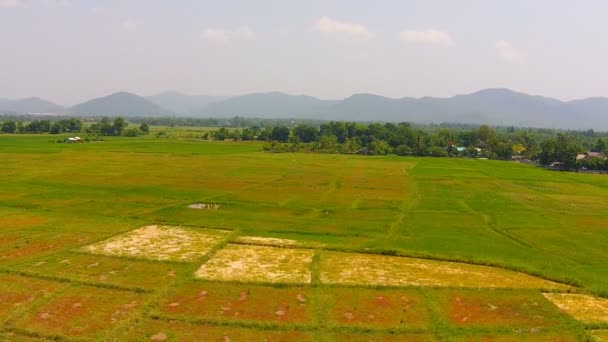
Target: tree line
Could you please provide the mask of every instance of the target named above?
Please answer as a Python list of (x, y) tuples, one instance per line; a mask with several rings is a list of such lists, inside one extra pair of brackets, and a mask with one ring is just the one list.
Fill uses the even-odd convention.
[(138, 126), (128, 128), (129, 124), (124, 118), (118, 117), (111, 119), (108, 117), (103, 117), (99, 121), (86, 126), (81, 120), (74, 118), (64, 119), (52, 121), (47, 119), (36, 119), (26, 123), (9, 119), (0, 123), (0, 132), (5, 133), (17, 134), (24, 133), (48, 133), (52, 134), (69, 133), (84, 133), (105, 136), (136, 136), (149, 133), (149, 126), (145, 121)]
[[(505, 127), (492, 127), (485, 125), (474, 127), (455, 125), (451, 127), (434, 125), (414, 126), (409, 123), (377, 123), (337, 122), (323, 122), (318, 126), (303, 124), (292, 127), (281, 125), (262, 127), (256, 126), (239, 129), (222, 128), (207, 133), (201, 138), (220, 140), (230, 139), (237, 140), (259, 140), (268, 142), (263, 147), (265, 151), (278, 152), (355, 153), (373, 155), (381, 155), (394, 154), (404, 156), (463, 157), (509, 160), (514, 158), (536, 161), (544, 165), (553, 165), (563, 169), (576, 170), (583, 168), (605, 171), (608, 166), (604, 157), (608, 152), (608, 134), (591, 130), (585, 131), (563, 131), (548, 129)], [(577, 161), (577, 155), (589, 152), (601, 152), (602, 156), (592, 157), (588, 156)]]

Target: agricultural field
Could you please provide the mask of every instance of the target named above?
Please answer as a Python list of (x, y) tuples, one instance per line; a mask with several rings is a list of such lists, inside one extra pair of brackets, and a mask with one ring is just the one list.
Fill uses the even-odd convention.
[(196, 131), (164, 128), (169, 133), (158, 139), (155, 134), (135, 138), (117, 137), (87, 144), (59, 144), (55, 135), (0, 135), (0, 341), (201, 341), (404, 341), (599, 341), (608, 340), (608, 176), (557, 172), (511, 162), (468, 159), (273, 153), (264, 153), (257, 142), (213, 142), (196, 139)]

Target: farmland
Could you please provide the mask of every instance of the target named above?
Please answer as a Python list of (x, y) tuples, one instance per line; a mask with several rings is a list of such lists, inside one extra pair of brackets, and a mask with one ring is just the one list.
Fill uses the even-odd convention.
[(324, 340), (517, 341), (522, 340), (575, 341), (606, 336), (608, 309), (608, 255), (608, 176), (557, 172), (517, 163), (474, 159), (290, 153), (262, 153), (260, 143), (200, 141), (184, 130), (175, 130), (163, 139), (152, 135), (134, 138), (110, 137), (102, 142), (61, 145), (47, 135), (0, 135), (0, 339), (13, 340), (240, 340), (303, 341)]

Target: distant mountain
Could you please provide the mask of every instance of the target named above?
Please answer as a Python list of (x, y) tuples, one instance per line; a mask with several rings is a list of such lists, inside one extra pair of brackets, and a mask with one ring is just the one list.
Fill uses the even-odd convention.
[(0, 112), (3, 113), (28, 114), (32, 113), (59, 114), (64, 113), (65, 108), (52, 102), (35, 97), (16, 100), (0, 99)]
[(204, 95), (196, 96), (188, 95), (173, 91), (169, 91), (146, 97), (146, 99), (177, 114), (189, 114), (201, 109), (210, 103), (224, 100), (230, 97), (208, 96)]
[(311, 96), (299, 95), (296, 96), (278, 92), (272, 92), (270, 93), (256, 93), (233, 97), (225, 100), (211, 103), (197, 111), (196, 114), (213, 117), (223, 117), (244, 116), (264, 118), (320, 118), (326, 109), (338, 101), (321, 100)]
[(171, 115), (170, 111), (159, 106), (140, 96), (131, 93), (123, 92), (119, 92), (104, 97), (96, 98), (69, 108), (69, 113), (75, 115), (98, 116), (123, 116), (127, 117), (144, 116), (160, 116)]
[(258, 93), (239, 96), (209, 104), (194, 114), (209, 117), (226, 117), (237, 116), (271, 118), (312, 118), (332, 120), (383, 121), (399, 122), (404, 121), (420, 123), (438, 123), (443, 122), (526, 126), (556, 128), (585, 129), (590, 128), (608, 130), (608, 99), (596, 98), (567, 102), (563, 102), (556, 99), (539, 96), (534, 96), (502, 88), (480, 90), (474, 93), (444, 98), (423, 97), (419, 98), (406, 97), (397, 99), (371, 94), (356, 94), (339, 101), (322, 100), (308, 96), (294, 96), (281, 93)]
[(445, 98), (424, 97), (420, 98), (405, 97), (401, 98), (390, 98), (372, 94), (356, 94), (341, 100), (324, 100), (304, 95), (291, 95), (279, 92), (255, 93), (227, 98), (185, 95), (177, 92), (167, 92), (145, 98), (137, 95), (123, 92), (91, 100), (68, 109), (38, 98), (15, 100), (0, 99), (0, 113), (66, 113), (82, 115), (105, 116), (119, 115), (126, 116), (159, 116), (174, 115), (204, 117), (232, 117), (237, 116), (267, 118), (302, 118), (334, 120), (378, 121), (426, 123), (442, 123), (440, 122), (525, 126), (570, 129), (583, 129), (608, 130), (608, 98), (590, 98), (565, 102), (551, 98), (531, 95), (502, 88), (491, 88), (472, 93)]

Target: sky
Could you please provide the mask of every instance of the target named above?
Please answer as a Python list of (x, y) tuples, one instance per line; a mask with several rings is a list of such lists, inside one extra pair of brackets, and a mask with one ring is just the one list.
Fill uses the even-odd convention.
[(240, 0), (140, 0), (0, 0), (0, 98), (42, 97), (66, 106), (121, 90), (149, 96), (169, 89), (195, 95), (236, 95), (254, 92), (280, 91), (292, 94), (305, 94), (325, 99), (341, 99), (355, 93), (372, 93), (396, 98), (429, 96), (444, 97), (473, 92), (481, 89), (499, 87), (566, 100), (595, 96), (608, 96), (608, 19), (608, 2), (603, 0), (564, 1), (560, 0), (423, 0), (419, 1), (397, 0)]

